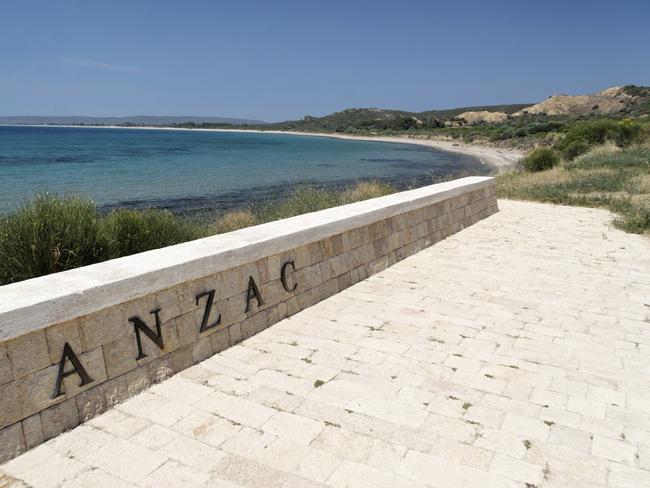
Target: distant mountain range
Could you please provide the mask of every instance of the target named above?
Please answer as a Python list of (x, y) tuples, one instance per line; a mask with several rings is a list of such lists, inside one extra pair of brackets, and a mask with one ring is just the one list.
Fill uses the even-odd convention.
[(301, 119), (272, 123), (249, 119), (218, 117), (178, 116), (139, 116), (117, 117), (57, 116), (0, 116), (0, 124), (43, 125), (77, 125), (154, 126), (192, 128), (219, 128), (237, 127), (242, 129), (283, 130), (314, 132), (375, 133), (452, 128), (463, 126), (486, 126), (527, 123), (533, 120), (541, 123), (553, 119), (571, 119), (601, 116), (637, 118), (650, 116), (650, 87), (628, 85), (609, 88), (593, 94), (575, 96), (562, 94), (554, 95), (538, 103), (533, 103), (479, 106), (417, 112), (376, 108), (352, 108), (320, 117), (306, 116)]
[(259, 120), (221, 117), (177, 116), (150, 116), (137, 116), (115, 117), (64, 116), (0, 116), (0, 124), (33, 125), (114, 125), (127, 126), (131, 125), (140, 126), (146, 126), (159, 125), (163, 126), (181, 124), (217, 124), (240, 125), (246, 124), (251, 125), (265, 124)]

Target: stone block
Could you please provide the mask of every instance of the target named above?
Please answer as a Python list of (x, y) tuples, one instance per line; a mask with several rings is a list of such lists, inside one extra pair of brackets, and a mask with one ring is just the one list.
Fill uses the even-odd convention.
[(144, 366), (132, 370), (125, 373), (123, 377), (127, 388), (127, 395), (130, 397), (138, 393), (151, 386), (154, 382), (150, 376), (148, 370)]
[(45, 441), (43, 433), (40, 412), (23, 420), (22, 425), (26, 448), (30, 449), (40, 444)]
[(386, 236), (387, 234), (387, 229), (385, 220), (380, 220), (369, 225), (368, 228), (369, 238), (369, 242), (373, 242)]
[[(136, 360), (138, 353), (135, 335), (130, 335), (102, 346), (104, 354), (105, 364), (108, 378), (114, 378), (134, 369), (138, 366)], [(149, 339), (143, 338), (143, 342)]]
[(52, 400), (58, 368), (57, 366), (51, 366), (45, 369), (41, 370), (2, 386), (2, 393), (0, 397), (0, 428), (5, 427), (64, 400), (64, 396)]
[(279, 303), (269, 308), (266, 312), (268, 315), (268, 321), (269, 325), (276, 323), (282, 320), (288, 316), (288, 307), (287, 300)]
[[(0, 430), (0, 463), (3, 463), (17, 456), (26, 450), (25, 439), (24, 439), (22, 427), (20, 423), (17, 423)], [(0, 477), (0, 483), (2, 480)]]
[(11, 365), (13, 378), (17, 379), (44, 368), (50, 365), (50, 357), (45, 332), (42, 328), (19, 336), (6, 342), (8, 356)]
[(80, 393), (75, 398), (79, 415), (80, 421), (84, 422), (102, 413), (126, 399), (128, 396), (128, 391), (125, 377), (121, 376), (107, 381), (90, 389)]
[[(203, 308), (197, 313), (189, 312), (175, 319), (174, 320), (180, 347), (196, 342), (199, 338), (202, 321), (204, 312)], [(210, 315), (208, 324), (211, 324), (215, 322), (218, 313), (214, 307), (213, 311)]]
[[(320, 241), (316, 241), (311, 243), (304, 246), (299, 247), (296, 251), (296, 258), (300, 265), (301, 266), (309, 266), (322, 261), (325, 257)], [(342, 244), (342, 238), (341, 241)]]
[[(206, 359), (213, 355), (211, 341), (210, 336), (200, 338), (195, 342), (191, 344), (192, 355), (194, 363), (197, 363)], [(227, 332), (227, 328), (223, 329)]]
[(176, 289), (179, 302), (180, 311), (182, 315), (189, 313), (195, 312), (199, 309), (203, 309), (202, 305), (197, 306), (196, 297), (201, 294), (210, 290), (215, 290), (215, 300), (222, 297), (226, 296), (227, 285), (224, 279), (224, 273), (217, 273), (201, 279), (179, 285)]
[(80, 423), (79, 415), (75, 399), (70, 399), (49, 408), (41, 412), (42, 433), (45, 440), (52, 438), (59, 434), (76, 426)]
[(83, 349), (92, 349), (118, 340), (128, 336), (132, 333), (133, 327), (126, 316), (121, 306), (116, 305), (85, 316), (79, 319), (79, 328)]
[(77, 355), (81, 354), (84, 350), (79, 331), (79, 320), (75, 320), (69, 321), (51, 326), (45, 329), (47, 343), (51, 364), (57, 364), (61, 359), (65, 343), (69, 344)]
[(0, 343), (0, 386), (13, 380), (13, 376), (7, 350), (7, 347), (5, 343)]
[(303, 291), (314, 287), (323, 280), (323, 276), (321, 263), (315, 263), (317, 264), (302, 268), (294, 272), (290, 277), (291, 282), (290, 287), (293, 283), (297, 285), (296, 292)]
[(231, 346), (231, 340), (229, 331), (227, 328), (223, 328), (216, 331), (209, 336), (210, 346), (213, 355), (226, 349)]
[(326, 259), (341, 254), (343, 251), (343, 242), (342, 235), (338, 234), (324, 239), (320, 241), (321, 250), (322, 254), (322, 259)]
[(129, 318), (136, 316), (148, 323), (153, 321), (153, 316), (152, 311), (159, 310), (159, 316), (162, 323), (166, 323), (177, 317), (182, 315), (179, 299), (177, 292), (178, 287), (174, 287), (134, 300), (125, 303), (121, 305), (124, 318), (128, 327), (132, 329), (133, 327), (131, 322), (129, 322)]
[(230, 341), (231, 345), (233, 345), (237, 344), (242, 341), (241, 326), (239, 323), (235, 323), (228, 327), (229, 337), (230, 335)]

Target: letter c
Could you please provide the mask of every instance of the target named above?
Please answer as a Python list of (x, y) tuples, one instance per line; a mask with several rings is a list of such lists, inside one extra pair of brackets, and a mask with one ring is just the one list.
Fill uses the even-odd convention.
[(288, 279), (287, 272), (290, 266), (292, 272), (296, 271), (295, 270), (295, 264), (293, 260), (291, 260), (284, 263), (281, 269), (281, 280), (283, 287), (286, 291), (290, 293), (296, 290), (298, 284), (294, 282), (293, 287), (289, 287), (288, 283)]

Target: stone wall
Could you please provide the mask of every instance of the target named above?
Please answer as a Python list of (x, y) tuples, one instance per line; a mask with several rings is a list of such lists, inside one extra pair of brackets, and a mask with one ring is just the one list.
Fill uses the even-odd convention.
[(15, 284), (0, 287), (0, 461), (8, 459), (92, 417), (157, 382), (259, 332), (289, 316), (498, 211), (493, 178), (471, 177), (288, 219)]

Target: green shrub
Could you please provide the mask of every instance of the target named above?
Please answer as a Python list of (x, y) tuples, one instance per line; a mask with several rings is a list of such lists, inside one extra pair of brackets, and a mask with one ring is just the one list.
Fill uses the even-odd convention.
[(647, 233), (650, 229), (650, 203), (646, 202), (633, 202), (628, 199), (620, 199), (613, 201), (610, 205), (611, 209), (619, 215), (614, 221), (614, 225), (621, 229), (631, 233)]
[(139, 211), (122, 209), (111, 213), (102, 221), (101, 230), (107, 244), (109, 258), (116, 258), (176, 244), (198, 238), (203, 235), (198, 225), (182, 221), (168, 211), (152, 209)]
[(604, 144), (610, 141), (615, 143), (620, 147), (626, 147), (641, 141), (646, 137), (644, 126), (638, 122), (628, 119), (618, 121), (611, 119), (601, 119), (593, 121), (577, 123), (570, 127), (566, 133), (565, 137), (555, 145), (555, 149), (561, 152), (566, 158), (570, 160), (585, 152), (591, 147)]
[(624, 119), (618, 123), (618, 128), (619, 132), (615, 142), (622, 147), (628, 146), (634, 143), (641, 142), (644, 136), (644, 128), (642, 124), (630, 119)]
[(557, 153), (557, 152), (549, 148), (537, 148), (530, 153), (522, 160), (522, 164), (525, 170), (531, 172), (537, 172), (552, 168), (560, 163), (560, 158)]
[(99, 231), (97, 209), (91, 200), (81, 198), (61, 197), (44, 194), (37, 196), (15, 213), (0, 219), (0, 284), (6, 284), (70, 269), (100, 261), (105, 258), (105, 243)]
[(561, 151), (564, 158), (568, 160), (572, 160), (577, 157), (589, 151), (590, 145), (583, 140), (577, 139), (576, 140), (572, 140), (563, 146)]

